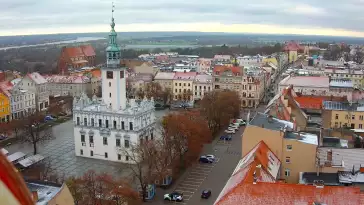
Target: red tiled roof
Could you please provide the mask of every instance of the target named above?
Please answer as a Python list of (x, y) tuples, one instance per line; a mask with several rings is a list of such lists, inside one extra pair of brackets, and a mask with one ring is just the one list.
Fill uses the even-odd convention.
[(299, 96), (295, 97), (295, 99), (299, 104), (300, 107), (304, 109), (322, 109), (322, 105), (323, 101), (328, 101), (326, 100), (342, 102), (346, 101), (345, 98), (346, 97), (340, 97), (322, 96)]
[(176, 72), (174, 76), (174, 79), (177, 80), (181, 79), (182, 80), (194, 80), (197, 74), (197, 72)]
[(268, 205), (297, 205), (299, 204), (310, 205), (316, 202), (331, 205), (361, 205), (361, 199), (360, 188), (356, 187), (352, 187), (326, 186), (322, 188), (319, 188), (315, 186), (308, 185), (292, 184), (257, 182), (256, 184), (250, 183), (245, 183), (237, 188), (228, 196), (222, 201), (215, 203), (215, 205), (263, 205), (261, 204)]
[(2, 81), (4, 82), (0, 82), (0, 88), (3, 93), (9, 97), (11, 96), (11, 93), (9, 91), (13, 88), (13, 84), (9, 81)]
[(81, 48), (79, 47), (66, 47), (65, 49), (64, 47), (64, 52), (68, 54), (66, 55), (71, 58), (71, 57), (75, 57), (84, 56), (84, 54)]
[(234, 193), (236, 188), (246, 183), (253, 183), (255, 176), (257, 182), (275, 182), (279, 174), (279, 170), (281, 163), (278, 158), (269, 148), (262, 140), (256, 146), (241, 159), (237, 167), (220, 194), (217, 200), (218, 204), (222, 203)]
[(222, 73), (222, 72), (230, 70), (231, 72), (235, 74), (238, 73), (241, 75), (242, 73), (242, 69), (240, 67), (234, 66), (232, 67), (220, 65), (215, 65), (217, 66), (214, 66), (213, 72), (215, 73), (217, 72)]
[(302, 49), (300, 45), (294, 41), (289, 41), (291, 42), (286, 43), (284, 47), (283, 48), (284, 51), (297, 51)]
[(96, 54), (93, 47), (90, 45), (83, 45), (81, 46), (80, 46), (85, 56), (89, 57), (93, 56), (97, 55)]

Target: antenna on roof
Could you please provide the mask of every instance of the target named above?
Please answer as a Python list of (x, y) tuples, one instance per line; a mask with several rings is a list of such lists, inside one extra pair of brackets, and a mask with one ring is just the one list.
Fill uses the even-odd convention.
[(113, 20), (113, 15), (115, 7), (114, 3), (112, 1), (112, 18)]

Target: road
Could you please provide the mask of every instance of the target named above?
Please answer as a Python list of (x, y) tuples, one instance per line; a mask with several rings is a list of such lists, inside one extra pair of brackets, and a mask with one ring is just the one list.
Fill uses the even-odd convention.
[[(237, 133), (233, 134), (233, 139), (229, 142), (220, 141), (218, 137), (210, 144), (205, 145), (203, 150), (202, 155), (213, 154), (217, 159), (215, 163), (211, 164), (201, 164), (197, 163), (193, 166), (187, 169), (183, 175), (175, 182), (173, 186), (165, 190), (158, 188), (156, 196), (152, 201), (145, 203), (155, 205), (166, 204), (171, 204), (171, 202), (163, 201), (163, 195), (175, 191), (180, 192), (184, 194), (184, 202), (176, 202), (176, 204), (185, 205), (209, 205), (213, 204), (227, 182), (242, 156), (242, 135), (246, 126), (242, 126)], [(205, 189), (209, 189), (213, 192), (209, 199), (201, 199), (201, 192)], [(262, 105), (255, 110), (251, 110), (262, 112), (266, 108)], [(243, 112), (240, 118), (246, 119), (247, 112)], [(223, 135), (222, 131), (219, 136)]]

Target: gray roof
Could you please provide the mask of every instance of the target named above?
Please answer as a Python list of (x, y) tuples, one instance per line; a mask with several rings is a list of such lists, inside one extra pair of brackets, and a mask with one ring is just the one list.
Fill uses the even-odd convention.
[(364, 156), (364, 149), (360, 149), (354, 148), (353, 149), (345, 148), (320, 147), (319, 149), (318, 147), (318, 155), (317, 155), (320, 160), (320, 165), (324, 165), (327, 160), (327, 154), (330, 149), (332, 152), (332, 163), (331, 161), (332, 166), (344, 166), (344, 170), (347, 171), (352, 171), (354, 165), (354, 170), (359, 170), (360, 166), (364, 164), (364, 158), (360, 156)]
[(317, 175), (317, 172), (300, 172), (300, 184), (310, 184), (308, 185), (314, 184), (314, 181), (319, 180), (320, 180), (324, 181), (324, 185), (340, 185), (339, 180), (338, 173), (319, 173), (319, 175)]
[(259, 126), (260, 127), (264, 127), (264, 128), (278, 131), (285, 128), (288, 130), (292, 130), (293, 128), (293, 123), (291, 122), (286, 121), (277, 119), (278, 118), (271, 117), (270, 119), (269, 115), (262, 113), (258, 112), (249, 123), (251, 125)]
[(62, 185), (57, 184), (48, 182), (32, 181), (27, 181), (26, 184), (28, 188), (31, 192), (36, 191), (38, 195), (38, 200), (36, 204), (39, 205), (44, 205), (48, 204), (48, 202), (56, 196), (58, 192), (62, 189)]

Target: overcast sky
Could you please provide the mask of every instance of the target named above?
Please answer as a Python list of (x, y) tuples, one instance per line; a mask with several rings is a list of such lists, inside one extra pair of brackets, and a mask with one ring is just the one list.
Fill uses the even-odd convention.
[[(262, 33), (309, 34), (356, 36), (364, 36), (364, 0), (252, 0), (148, 0), (114, 0), (115, 4), (116, 31), (184, 31), (239, 32)], [(54, 33), (101, 32), (108, 32), (111, 15), (111, 0), (74, 0), (70, 1), (58, 0), (0, 0), (0, 35), (12, 35)]]

